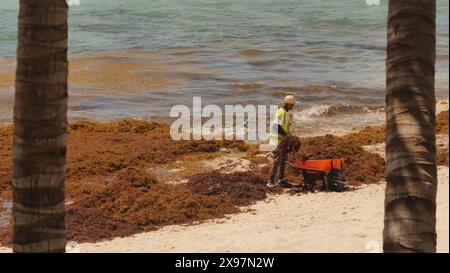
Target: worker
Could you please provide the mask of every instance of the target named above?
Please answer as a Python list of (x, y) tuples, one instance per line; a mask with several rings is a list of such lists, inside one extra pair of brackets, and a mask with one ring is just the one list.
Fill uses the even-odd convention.
[(287, 95), (283, 101), (282, 107), (279, 108), (277, 112), (274, 120), (271, 126), (271, 130), (270, 134), (269, 143), (272, 147), (272, 156), (274, 161), (267, 187), (272, 187), (276, 186), (274, 181), (279, 168), (279, 177), (278, 182), (279, 186), (284, 187), (289, 187), (290, 185), (285, 179), (285, 168), (287, 157), (287, 148), (283, 141), (289, 133), (292, 120), (291, 111), (295, 104), (295, 98), (291, 95)]

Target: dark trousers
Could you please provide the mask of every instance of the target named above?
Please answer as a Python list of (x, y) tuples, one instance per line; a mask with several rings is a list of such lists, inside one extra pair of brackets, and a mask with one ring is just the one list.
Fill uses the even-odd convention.
[(279, 168), (279, 180), (284, 180), (285, 178), (285, 168), (287, 157), (287, 152), (286, 145), (283, 145), (283, 142), (278, 145), (278, 147), (272, 152), (272, 156), (274, 160), (274, 161), (270, 176), (270, 181), (274, 183), (275, 179), (278, 170)]

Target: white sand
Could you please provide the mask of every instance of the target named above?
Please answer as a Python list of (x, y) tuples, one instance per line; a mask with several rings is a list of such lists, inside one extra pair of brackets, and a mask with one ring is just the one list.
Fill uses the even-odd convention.
[(436, 107), (436, 114), (440, 113), (441, 112), (449, 110), (449, 100), (439, 100), (438, 102), (437, 100)]
[(248, 160), (241, 157), (245, 155), (245, 153), (234, 153), (219, 157), (211, 161), (202, 161), (202, 163), (206, 169), (211, 170), (218, 170), (223, 173), (241, 172), (250, 170), (252, 163)]

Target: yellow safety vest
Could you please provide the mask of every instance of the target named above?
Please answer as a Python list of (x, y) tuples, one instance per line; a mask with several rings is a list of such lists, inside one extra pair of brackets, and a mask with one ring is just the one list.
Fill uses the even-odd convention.
[(277, 145), (283, 140), (284, 136), (279, 134), (278, 133), (278, 126), (273, 126), (276, 125), (281, 125), (282, 129), (287, 133), (289, 132), (291, 124), (291, 119), (288, 112), (283, 108), (285, 107), (280, 107), (276, 113), (275, 120), (274, 124), (272, 124), (271, 129), (271, 131), (269, 139), (269, 144), (273, 145)]

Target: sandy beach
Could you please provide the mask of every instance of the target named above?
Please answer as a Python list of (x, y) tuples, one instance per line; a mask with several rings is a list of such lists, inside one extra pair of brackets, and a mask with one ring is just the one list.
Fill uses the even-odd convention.
[[(138, 234), (127, 238), (119, 238), (109, 241), (95, 243), (69, 244), (68, 252), (230, 252), (357, 252), (378, 252), (382, 251), (383, 205), (385, 182), (373, 185), (366, 185), (354, 191), (342, 193), (327, 193), (323, 192), (299, 196), (285, 194), (270, 197), (249, 207), (247, 212), (230, 215), (225, 219), (214, 220), (195, 225), (176, 225), (163, 228), (157, 231)], [(449, 252), (449, 167), (439, 166), (438, 171), (439, 180), (437, 202), (437, 252)], [(0, 252), (11, 252), (9, 248), (0, 248)]]
[[(383, 222), (384, 198), (385, 182), (380, 184), (364, 186), (355, 191), (343, 193), (321, 193), (298, 196), (283, 195), (273, 197), (249, 207), (249, 212), (231, 215), (226, 219), (217, 220), (197, 225), (183, 226), (172, 226), (156, 231), (94, 244), (79, 244), (79, 251), (84, 252), (315, 252), (381, 252)], [(439, 181), (437, 203), (437, 216), (438, 252), (449, 252), (449, 167), (439, 167)]]
[[(375, 184), (363, 185), (352, 191), (342, 193), (324, 192), (296, 195), (286, 193), (279, 195), (272, 195), (264, 200), (245, 208), (242, 213), (228, 215), (224, 218), (204, 221), (200, 223), (168, 226), (158, 230), (96, 243), (83, 243), (69, 242), (67, 252), (151, 252), (301, 252), (311, 252), (315, 253), (330, 252), (348, 253), (375, 252), (382, 252), (382, 240), (385, 181)], [(438, 166), (437, 225), (437, 252), (449, 252), (449, 168), (445, 166)], [(367, 150), (380, 151), (378, 145), (366, 146)], [(11, 252), (10, 248), (2, 247), (0, 252)], [(441, 141), (446, 136), (440, 136)]]
[[(68, 202), (69, 219), (67, 252), (300, 252), (357, 252), (381, 252), (384, 208), (385, 180), (372, 176), (375, 180), (352, 184), (352, 190), (345, 192), (323, 192), (294, 194), (290, 191), (267, 193), (267, 195), (249, 197), (250, 205), (241, 197), (240, 211), (230, 208), (236, 204), (212, 199), (202, 205), (207, 207), (213, 205), (218, 207), (209, 211), (209, 216), (197, 215), (193, 222), (183, 218), (183, 214), (192, 214), (191, 209), (179, 213), (175, 212), (188, 206), (184, 202), (198, 197), (178, 187), (179, 183), (184, 184), (193, 179), (190, 175), (198, 172), (197, 178), (218, 177), (212, 171), (218, 171), (224, 175), (221, 179), (230, 180), (231, 185), (252, 178), (251, 171), (256, 168), (264, 175), (267, 162), (265, 157), (253, 156), (236, 148), (230, 149), (220, 148), (216, 153), (195, 152), (171, 164), (147, 165), (133, 157), (117, 158), (120, 162), (129, 162), (130, 166), (112, 176), (110, 166), (102, 171), (102, 167), (89, 162), (103, 162), (106, 158), (90, 159), (84, 163), (86, 151), (81, 150), (69, 160), (69, 169), (88, 168), (75, 176), (69, 172), (67, 183), (69, 198), (76, 203)], [(114, 142), (127, 143), (133, 147), (147, 146), (154, 142), (143, 143), (154, 133), (152, 128), (165, 125), (152, 123), (123, 121), (125, 122), (99, 124), (82, 122), (71, 124), (72, 147), (79, 147), (78, 137), (83, 140), (86, 150), (94, 149), (88, 139), (95, 140), (101, 138), (109, 144), (108, 136), (111, 135)], [(161, 221), (162, 226), (142, 232), (132, 224), (140, 220), (131, 214), (124, 214), (131, 225), (116, 227), (125, 233), (116, 233), (112, 230), (105, 231), (99, 221), (108, 221), (110, 226), (116, 223), (112, 218), (95, 218), (108, 208), (103, 206), (111, 201), (116, 204), (110, 210), (119, 205), (114, 198), (110, 200), (105, 197), (116, 192), (111, 190), (118, 186), (129, 193), (118, 193), (117, 198), (128, 200), (135, 198), (135, 207), (145, 206), (140, 200), (152, 199), (165, 194), (159, 203), (154, 203), (149, 210), (139, 209), (139, 213), (149, 215), (148, 220), (174, 217), (174, 223)], [(449, 166), (438, 166), (437, 225), (437, 252), (449, 252)], [(340, 138), (332, 137), (318, 137), (303, 141), (303, 152), (325, 149), (337, 153), (336, 147), (329, 146), (329, 140), (345, 146), (352, 142), (367, 143), (365, 132)], [(146, 179), (146, 174), (140, 174), (135, 166), (141, 165), (140, 169), (150, 171), (168, 185), (159, 184), (160, 190), (153, 195), (147, 195), (126, 181), (137, 179)], [(375, 155), (382, 160), (385, 156), (383, 143), (376, 143), (383, 138), (372, 133), (371, 138), (375, 144), (350, 147), (358, 153), (351, 156), (363, 156), (369, 165), (369, 158)], [(82, 199), (85, 191), (92, 191), (91, 195), (104, 199), (89, 213), (84, 210), (83, 203), (93, 199)], [(444, 151), (449, 145), (447, 134), (437, 134), (437, 150)], [(173, 149), (191, 149), (191, 144), (159, 151), (169, 157)], [(103, 150), (96, 146), (94, 150), (100, 150), (108, 159), (109, 149), (118, 150), (123, 148), (122, 144)], [(165, 207), (174, 210), (168, 214), (153, 214), (169, 203), (175, 207)], [(89, 181), (95, 178), (100, 188), (93, 188)], [(96, 172), (95, 176), (83, 177), (85, 171)], [(11, 252), (10, 248), (0, 246), (0, 252)], [(165, 143), (154, 147), (167, 147), (174, 144)], [(119, 138), (117, 131), (128, 130)], [(120, 178), (116, 184), (110, 184), (116, 177)], [(209, 179), (196, 181), (201, 183), (209, 183)], [(246, 176), (233, 176), (237, 171)], [(71, 236), (83, 239), (78, 243)], [(78, 224), (77, 215), (84, 219)], [(135, 137), (136, 146), (129, 141)], [(372, 169), (378, 161), (370, 162)], [(113, 188), (103, 190), (105, 184)], [(84, 221), (92, 223), (88, 229)], [(240, 147), (238, 142), (229, 147)], [(225, 212), (225, 217), (220, 214), (218, 210)], [(240, 188), (240, 195), (246, 189)], [(380, 132), (375, 127), (372, 132)], [(9, 155), (8, 150), (4, 150), (5, 155)], [(262, 190), (259, 186), (253, 190)], [(212, 146), (205, 146), (208, 151)], [(445, 126), (440, 125), (441, 132)], [(83, 187), (77, 190), (76, 185)], [(383, 167), (377, 171), (383, 172)]]

